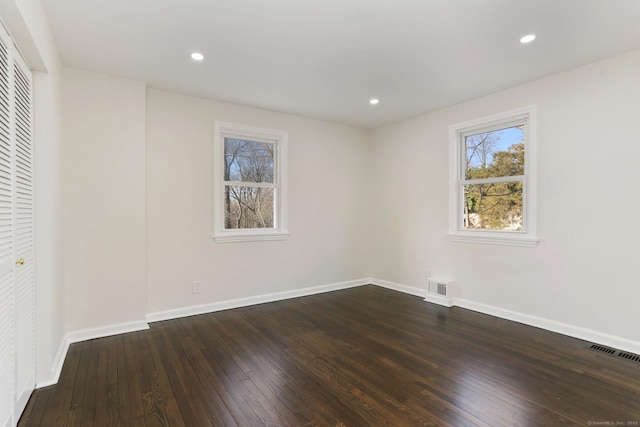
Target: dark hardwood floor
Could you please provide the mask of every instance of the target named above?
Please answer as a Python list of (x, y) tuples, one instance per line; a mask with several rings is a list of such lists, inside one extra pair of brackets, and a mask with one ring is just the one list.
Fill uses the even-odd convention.
[(70, 347), (58, 385), (34, 391), (19, 426), (326, 426), (491, 426), (626, 425), (640, 425), (640, 365), (588, 349), (590, 343), (459, 308), (449, 309), (429, 304), (415, 297), (371, 285), (325, 294), (151, 324), (151, 330), (77, 343)]

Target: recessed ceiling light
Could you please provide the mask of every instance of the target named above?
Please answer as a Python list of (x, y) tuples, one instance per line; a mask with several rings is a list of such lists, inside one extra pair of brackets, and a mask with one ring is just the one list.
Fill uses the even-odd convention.
[(370, 99), (369, 103), (372, 105), (377, 105), (379, 102), (379, 100), (374, 98), (375, 99)]
[(520, 38), (520, 42), (523, 44), (526, 44), (531, 42), (535, 40), (536, 39), (536, 35), (534, 34), (529, 34)]
[(191, 58), (196, 61), (201, 61), (204, 59), (204, 55), (198, 52), (195, 52), (191, 53)]

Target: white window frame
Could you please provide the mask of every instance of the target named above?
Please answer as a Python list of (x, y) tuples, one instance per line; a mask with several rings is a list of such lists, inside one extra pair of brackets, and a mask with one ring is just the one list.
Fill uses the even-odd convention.
[[(213, 166), (213, 238), (217, 243), (275, 240), (286, 240), (289, 235), (287, 229), (287, 148), (288, 133), (283, 131), (214, 120)], [(225, 229), (224, 194), (224, 137), (273, 142), (275, 147), (274, 162), (274, 227), (266, 229)]]
[[(536, 247), (538, 242), (537, 231), (537, 181), (536, 177), (537, 165), (537, 128), (536, 105), (528, 106), (453, 125), (449, 129), (449, 158), (450, 162), (449, 197), (449, 231), (448, 236), (451, 241), (462, 242), (513, 246)], [(464, 146), (464, 137), (471, 134), (481, 133), (516, 125), (524, 123), (525, 163), (524, 176), (495, 178), (496, 182), (515, 181), (523, 181), (523, 231), (502, 231), (472, 230), (464, 229), (463, 218), (464, 200), (465, 170), (466, 150)]]

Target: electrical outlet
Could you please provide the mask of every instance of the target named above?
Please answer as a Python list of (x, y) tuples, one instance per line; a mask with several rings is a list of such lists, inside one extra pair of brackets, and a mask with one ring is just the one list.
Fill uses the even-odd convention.
[(199, 281), (193, 281), (192, 284), (192, 294), (199, 294), (201, 290), (201, 282)]

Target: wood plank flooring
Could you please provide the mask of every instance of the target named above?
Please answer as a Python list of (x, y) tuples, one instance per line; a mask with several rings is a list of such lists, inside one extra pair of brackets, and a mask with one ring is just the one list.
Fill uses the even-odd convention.
[(429, 304), (417, 298), (371, 285), (336, 292), (151, 324), (150, 330), (77, 343), (70, 347), (58, 385), (35, 390), (18, 425), (24, 426), (341, 426), (493, 426), (626, 425), (640, 425), (640, 365), (589, 350), (586, 342), (458, 308), (449, 309)]

